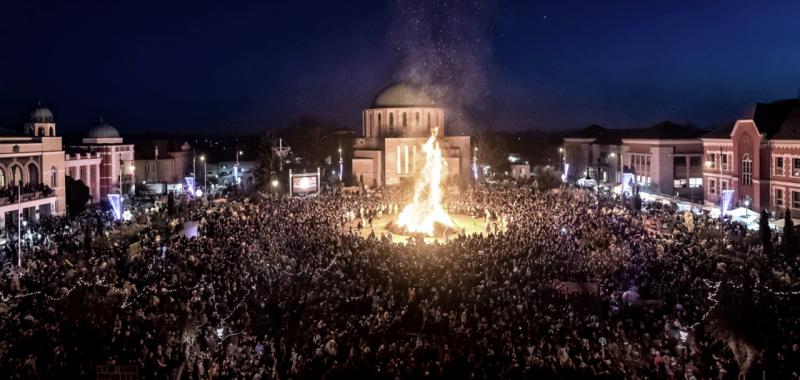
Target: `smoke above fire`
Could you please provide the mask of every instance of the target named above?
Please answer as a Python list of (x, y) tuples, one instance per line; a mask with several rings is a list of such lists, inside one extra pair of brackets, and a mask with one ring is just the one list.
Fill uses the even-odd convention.
[(490, 52), (488, 25), (489, 5), (482, 1), (463, 2), (434, 0), (430, 1), (401, 1), (397, 3), (396, 20), (389, 36), (396, 49), (401, 60), (401, 65), (394, 78), (398, 81), (408, 81), (424, 88), (445, 111), (449, 134), (470, 133), (474, 124), (472, 113), (481, 111), (483, 100), (488, 92), (487, 64)]

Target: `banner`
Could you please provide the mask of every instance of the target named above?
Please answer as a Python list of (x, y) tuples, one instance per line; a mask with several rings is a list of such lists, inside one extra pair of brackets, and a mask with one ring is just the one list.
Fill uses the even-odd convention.
[(729, 209), (730, 211), (733, 200), (734, 190), (730, 189), (728, 190), (722, 190), (721, 194), (722, 198), (721, 205), (721, 217), (724, 217)]
[(623, 173), (622, 176), (622, 192), (627, 196), (628, 196), (632, 193), (634, 181), (634, 174), (632, 173)]
[(120, 220), (122, 217), (122, 200), (120, 194), (108, 194), (108, 198), (110, 205), (111, 203), (113, 213), (115, 220)]
[(185, 177), (185, 183), (188, 189), (188, 192), (193, 195), (194, 195), (195, 191), (195, 178), (193, 177)]

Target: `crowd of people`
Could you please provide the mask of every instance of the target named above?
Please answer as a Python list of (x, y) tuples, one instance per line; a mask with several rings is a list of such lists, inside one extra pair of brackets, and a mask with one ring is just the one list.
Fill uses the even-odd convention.
[[(163, 210), (137, 232), (133, 244), (124, 238), (107, 213), (93, 211), (72, 219), (46, 217), (37, 227), (36, 242), (16, 269), (13, 250), (6, 251), (0, 294), (0, 373), (6, 378), (88, 378), (104, 366), (133, 366), (141, 378), (230, 379), (549, 379), (733, 379), (745, 372), (769, 371), (771, 378), (796, 379), (800, 370), (800, 314), (791, 301), (797, 274), (797, 258), (776, 255), (767, 274), (749, 270), (750, 257), (761, 255), (760, 244), (739, 225), (696, 214), (689, 228), (686, 216), (669, 207), (651, 203), (643, 212), (628, 210), (612, 199), (573, 188), (542, 192), (526, 186), (495, 186), (471, 191), (445, 200), (447, 211), (505, 224), (478, 234), (458, 234), (426, 244), (413, 239), (398, 244), (379, 232), (366, 237), (349, 227), (353, 218), (365, 218), (361, 228), (369, 228), (374, 215), (397, 213), (407, 196), (397, 191), (328, 195), (301, 199), (261, 195), (185, 207), (180, 215), (170, 216)], [(756, 278), (760, 294), (777, 288), (775, 277), (785, 282), (787, 311), (759, 355), (745, 359), (715, 332), (720, 289), (743, 287), (739, 280)], [(194, 222), (198, 236), (184, 232)]]

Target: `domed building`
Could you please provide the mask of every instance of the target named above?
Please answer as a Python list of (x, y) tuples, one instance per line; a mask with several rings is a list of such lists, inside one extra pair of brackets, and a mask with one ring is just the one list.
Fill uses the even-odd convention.
[[(82, 139), (82, 144), (74, 148), (82, 150), (85, 154), (78, 153), (76, 159), (81, 160), (81, 164), (76, 167), (68, 168), (68, 175), (75, 179), (81, 179), (89, 188), (94, 202), (98, 202), (113, 193), (129, 193), (133, 191), (134, 179), (134, 145), (125, 143), (116, 128), (101, 117), (97, 124), (91, 127)], [(98, 158), (100, 159), (99, 165), (92, 167), (92, 162)]]
[[(35, 222), (39, 217), (63, 213), (65, 208), (65, 192), (63, 176), (64, 154), (61, 137), (56, 136), (56, 127), (53, 111), (40, 105), (30, 113), (30, 119), (21, 130), (0, 128), (0, 182), (0, 214), (0, 227), (4, 228), (11, 227), (16, 229), (19, 221)], [(11, 188), (19, 188), (22, 194), (17, 203), (11, 195)]]
[(470, 166), (471, 138), (467, 136), (447, 136), (444, 111), (423, 87), (405, 82), (399, 82), (390, 85), (377, 94), (369, 108), (362, 111), (362, 137), (357, 139), (353, 147), (352, 170), (352, 177), (356, 183), (369, 187), (378, 187), (396, 185), (413, 178), (422, 158), (421, 147), (433, 132), (438, 137), (448, 170), (445, 180), (451, 184), (468, 184), (470, 177)]

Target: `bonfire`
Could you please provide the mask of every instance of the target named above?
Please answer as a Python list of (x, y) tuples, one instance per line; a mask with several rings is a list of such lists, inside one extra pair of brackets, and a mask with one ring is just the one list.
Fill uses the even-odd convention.
[(455, 230), (455, 226), (452, 220), (442, 206), (442, 193), (441, 184), (444, 166), (441, 149), (436, 138), (435, 129), (428, 140), (421, 148), (424, 155), (424, 164), (414, 184), (414, 194), (410, 204), (405, 206), (393, 225), (406, 233), (433, 236), (438, 232), (445, 230)]

